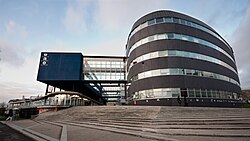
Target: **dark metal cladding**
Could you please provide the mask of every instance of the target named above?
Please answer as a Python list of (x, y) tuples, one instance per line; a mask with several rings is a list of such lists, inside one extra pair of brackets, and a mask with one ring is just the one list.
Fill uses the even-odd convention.
[(37, 80), (51, 86), (67, 91), (72, 91), (81, 93), (87, 97), (98, 102), (98, 104), (104, 104), (106, 103), (105, 99), (103, 99), (100, 93), (96, 90), (89, 84), (84, 82), (83, 77), (83, 57), (81, 53), (68, 53), (42, 52), (39, 64), (38, 74), (37, 76)]
[[(139, 31), (132, 36), (131, 37), (129, 41), (128, 40), (129, 45), (132, 45), (139, 40), (144, 38), (155, 34), (168, 33), (173, 33), (183, 34), (191, 36), (205, 40), (209, 41), (214, 44), (221, 47), (224, 50), (234, 58), (233, 53), (234, 52), (230, 49), (220, 40), (212, 35), (198, 29), (192, 27), (174, 23), (164, 23), (160, 24), (157, 24), (153, 26), (150, 26)], [(194, 42), (193, 44), (195, 44)]]
[(215, 30), (203, 22), (190, 16), (180, 13), (168, 10), (162, 10), (160, 11), (156, 11), (148, 14), (142, 17), (133, 24), (135, 25), (133, 25), (130, 33), (138, 26), (142, 23), (143, 23), (149, 20), (160, 17), (176, 17), (187, 20), (192, 21), (203, 26), (204, 26), (209, 29), (213, 31), (219, 35), (221, 37)]
[(42, 52), (41, 55), (41, 59), (40, 59), (38, 75), (37, 80), (40, 81), (47, 80), (45, 81), (52, 80), (81, 80), (82, 76), (82, 59), (83, 57), (81, 53), (50, 53)]

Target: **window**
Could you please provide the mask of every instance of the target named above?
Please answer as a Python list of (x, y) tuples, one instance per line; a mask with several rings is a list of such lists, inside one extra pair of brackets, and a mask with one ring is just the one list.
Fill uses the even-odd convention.
[(186, 40), (187, 42), (188, 38), (188, 37), (184, 35), (183, 34), (181, 39), (184, 40)]
[[(158, 52), (152, 52), (154, 53), (150, 53), (150, 57), (153, 58), (155, 58), (159, 56), (158, 53)], [(161, 52), (159, 52), (159, 53), (160, 53)]]
[(201, 97), (201, 94), (200, 89), (196, 89), (195, 92), (195, 96), (197, 97)]
[(146, 94), (146, 97), (149, 98), (153, 98), (154, 96), (152, 88), (151, 90), (145, 90)]
[(211, 90), (207, 90), (207, 95), (208, 97), (212, 97), (212, 93)]
[(139, 73), (138, 75), (138, 79), (143, 79), (144, 77), (144, 73)]
[(165, 39), (166, 35), (165, 37), (165, 34), (159, 34), (158, 36), (157, 34), (157, 39), (160, 40), (161, 39)]
[(198, 75), (198, 71), (196, 69), (193, 73), (193, 75)]
[(179, 93), (173, 92), (172, 93), (172, 97), (178, 97), (179, 95)]
[(201, 93), (202, 97), (207, 97), (206, 92), (206, 90), (202, 90)]
[(190, 36), (187, 36), (188, 40), (188, 41), (193, 42), (194, 42), (194, 38)]
[(148, 21), (148, 25), (152, 25), (155, 24), (155, 19), (150, 20)]
[(162, 97), (162, 89), (153, 89), (154, 98), (155, 97)]
[(180, 96), (180, 89), (178, 89), (174, 88), (173, 90), (172, 88), (172, 97), (176, 97)]
[(177, 52), (181, 55), (180, 56), (186, 57), (190, 57), (190, 55), (191, 53), (183, 51), (179, 51)]
[(174, 34), (174, 38), (177, 39), (182, 39), (182, 35), (180, 34)]
[(168, 39), (174, 39), (174, 34), (166, 34), (168, 35)]
[(141, 44), (144, 44), (148, 42), (147, 38), (145, 38), (141, 40)]
[(173, 22), (178, 23), (180, 23), (178, 18), (173, 18)]
[(216, 91), (216, 98), (220, 98), (220, 91)]
[(154, 76), (159, 76), (160, 74), (160, 70), (158, 69), (159, 70), (155, 70), (151, 71), (151, 75)]
[(149, 36), (148, 39), (149, 42), (154, 40), (154, 36)]
[(186, 21), (182, 19), (180, 19), (181, 23), (180, 21), (181, 24), (186, 24)]
[(180, 69), (181, 73), (181, 74), (185, 75), (186, 73), (185, 74), (185, 69)]
[(196, 24), (191, 22), (191, 26), (196, 28)]
[(160, 72), (162, 74), (170, 74), (170, 70), (168, 69), (161, 69)]
[(193, 38), (193, 40), (195, 43), (199, 43), (199, 39), (195, 38)]
[(170, 74), (173, 75), (178, 75), (178, 69), (168, 69), (170, 70)]
[(162, 18), (157, 18), (156, 21), (156, 23), (160, 23), (164, 22), (164, 19)]
[(186, 74), (187, 75), (192, 75), (192, 70), (188, 69), (185, 70)]
[(176, 51), (174, 50), (169, 50), (168, 53), (169, 56), (175, 56), (176, 55)]
[(216, 98), (216, 91), (215, 90), (211, 90), (211, 96), (214, 98)]
[(151, 71), (146, 71), (145, 73), (145, 77), (151, 77), (152, 75), (151, 76)]
[(147, 54), (143, 55), (143, 60), (147, 60), (150, 59), (150, 54)]
[(166, 56), (168, 53), (168, 51), (160, 51), (159, 54), (160, 58), (162, 56)]
[(134, 81), (138, 79), (138, 75), (135, 75), (133, 78)]
[(187, 90), (186, 88), (182, 89), (181, 90), (181, 97), (188, 97)]
[(187, 25), (190, 26), (191, 26), (191, 22), (189, 21), (187, 21)]
[(140, 97), (141, 99), (145, 99), (146, 97), (146, 95), (144, 91), (142, 92), (144, 93), (140, 93)]
[(222, 92), (221, 98), (225, 99), (227, 94), (227, 92), (223, 91)]
[(171, 17), (167, 17), (166, 19), (165, 17), (165, 22), (173, 22), (173, 19)]
[(195, 94), (194, 89), (188, 89), (188, 94), (189, 96), (187, 97), (195, 97)]

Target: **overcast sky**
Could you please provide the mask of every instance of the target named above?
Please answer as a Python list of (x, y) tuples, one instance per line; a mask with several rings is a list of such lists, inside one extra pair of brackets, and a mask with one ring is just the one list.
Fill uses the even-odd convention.
[(128, 35), (134, 22), (140, 17), (153, 11), (165, 9), (172, 10), (186, 14), (199, 19), (211, 26), (225, 38), (233, 48), (235, 56), (242, 88), (250, 87), (250, 77), (249, 73), (250, 69), (250, 52), (249, 48), (250, 30), (250, 0), (206, 0), (145, 0), (0, 0), (0, 62), (0, 102), (15, 98), (21, 98), (23, 95), (27, 97), (33, 95), (44, 94), (46, 85), (36, 81), (40, 54), (41, 51), (68, 51), (81, 52), (88, 55), (125, 55), (125, 46)]

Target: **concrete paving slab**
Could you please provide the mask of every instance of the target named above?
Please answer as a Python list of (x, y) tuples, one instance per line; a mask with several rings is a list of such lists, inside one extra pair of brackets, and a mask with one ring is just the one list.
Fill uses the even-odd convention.
[(155, 141), (151, 139), (147, 139), (139, 137), (128, 135), (115, 133), (107, 131), (104, 131), (93, 129), (81, 127), (71, 126), (69, 124), (68, 129), (68, 137), (70, 141), (77, 141), (81, 140), (88, 141)]
[(0, 122), (0, 140), (3, 141), (33, 141), (35, 140), (31, 138), (27, 136), (26, 136), (19, 132)]
[(62, 127), (46, 123), (42, 122), (41, 121), (42, 125), (41, 123), (40, 125), (29, 128), (29, 130), (32, 130), (41, 134), (43, 134), (56, 139), (60, 140), (61, 135)]
[(31, 127), (34, 126), (39, 125), (39, 123), (32, 120), (19, 120), (17, 121), (12, 121), (12, 124), (14, 124), (20, 127), (25, 128)]

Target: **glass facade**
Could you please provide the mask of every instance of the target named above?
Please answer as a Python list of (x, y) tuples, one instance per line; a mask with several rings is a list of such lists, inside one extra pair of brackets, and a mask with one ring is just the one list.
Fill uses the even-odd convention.
[(192, 76), (203, 77), (215, 79), (226, 81), (237, 85), (240, 86), (240, 85), (237, 81), (232, 78), (219, 74), (211, 72), (198, 70), (189, 69), (177, 68), (170, 68), (166, 69), (160, 69), (152, 70), (140, 73), (134, 76), (129, 80), (132, 82), (142, 79), (147, 78), (158, 76), (175, 75), (183, 75)]
[(125, 63), (123, 59), (102, 58), (89, 58), (91, 59), (85, 58), (84, 63), (84, 79), (87, 80), (125, 80)]
[(196, 53), (184, 51), (172, 50), (163, 50), (165, 51), (160, 51), (148, 53), (138, 57), (132, 61), (131, 62), (129, 65), (129, 69), (128, 69), (129, 71), (131, 67), (137, 63), (150, 59), (161, 57), (175, 56), (180, 57), (184, 57), (191, 58), (195, 59), (202, 60), (214, 63), (223, 66), (237, 74), (237, 71), (232, 67), (226, 63), (216, 58), (211, 57), (209, 56)]
[(121, 101), (126, 96), (121, 93), (124, 93), (126, 87), (125, 82), (126, 84), (125, 71), (125, 57), (103, 57), (99, 56), (97, 57), (84, 57), (83, 62), (83, 79), (90, 82), (91, 87), (98, 91), (108, 102), (117, 102)]
[(134, 29), (129, 36), (129, 40), (130, 38), (130, 37), (140, 30), (148, 26), (149, 26), (162, 23), (176, 23), (192, 27), (206, 32), (214, 36), (220, 40), (231, 50), (231, 49), (228, 44), (228, 43), (224, 42), (226, 41), (216, 33), (209, 29), (203, 26), (193, 22), (178, 18), (174, 17), (161, 17), (159, 18), (153, 19), (141, 24)]
[(133, 99), (136, 100), (150, 99), (163, 98), (171, 98), (184, 97), (184, 94), (186, 94), (186, 97), (191, 98), (209, 98), (228, 99), (236, 99), (238, 98), (236, 93), (220, 90), (213, 90), (203, 89), (185, 88), (159, 88), (155, 89), (151, 89), (139, 91), (134, 93), (133, 95)]
[(210, 42), (194, 37), (186, 35), (173, 33), (166, 33), (162, 34), (158, 34), (147, 37), (140, 40), (135, 43), (129, 50), (128, 55), (136, 48), (142, 45), (153, 41), (165, 39), (172, 39), (183, 40), (199, 44), (206, 46), (204, 47), (209, 47), (214, 49), (222, 53), (228, 57), (228, 58), (234, 62), (235, 62), (233, 58), (225, 51), (221, 48)]

